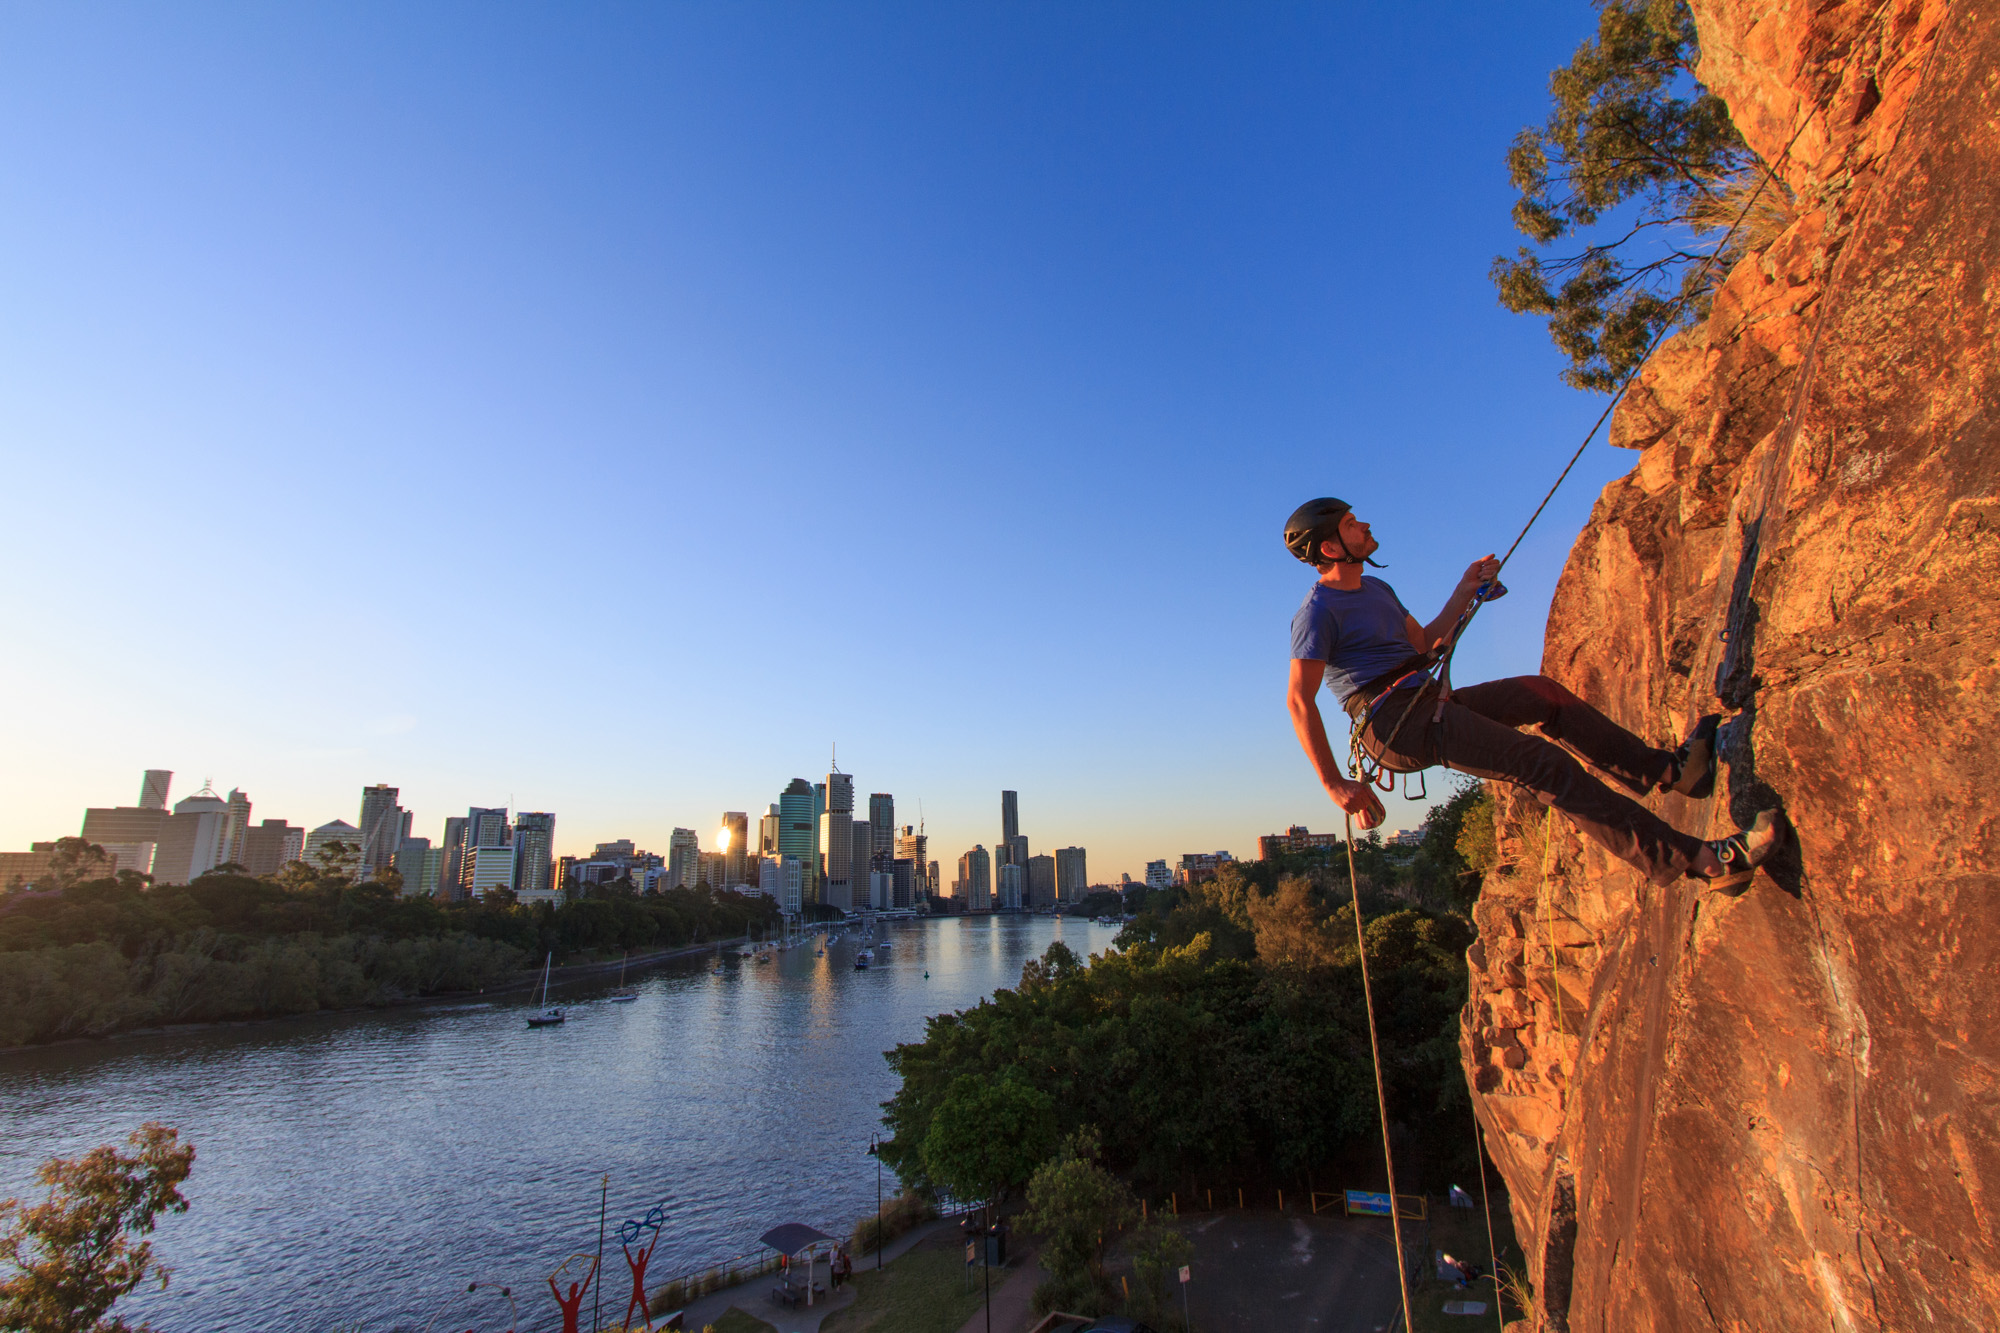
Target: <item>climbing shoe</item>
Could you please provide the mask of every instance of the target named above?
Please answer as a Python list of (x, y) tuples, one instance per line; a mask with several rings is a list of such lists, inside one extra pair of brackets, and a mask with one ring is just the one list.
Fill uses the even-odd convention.
[(1710, 889), (1733, 896), (1740, 894), (1748, 888), (1756, 868), (1769, 860), (1785, 843), (1787, 822), (1783, 812), (1773, 807), (1759, 812), (1749, 828), (1706, 844), (1723, 864), (1723, 874), (1704, 880)]
[(1665, 789), (1697, 800), (1706, 798), (1713, 790), (1716, 771), (1716, 734), (1721, 718), (1719, 714), (1708, 714), (1699, 720), (1687, 738), (1673, 753), (1674, 766)]

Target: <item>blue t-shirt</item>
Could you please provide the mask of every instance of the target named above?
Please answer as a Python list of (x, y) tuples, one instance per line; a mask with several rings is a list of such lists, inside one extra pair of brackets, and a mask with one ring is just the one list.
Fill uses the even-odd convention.
[(1386, 581), (1363, 575), (1359, 590), (1347, 591), (1316, 581), (1292, 622), (1292, 658), (1296, 659), (1325, 661), (1324, 682), (1342, 704), (1362, 686), (1416, 655), (1406, 630), (1409, 614)]

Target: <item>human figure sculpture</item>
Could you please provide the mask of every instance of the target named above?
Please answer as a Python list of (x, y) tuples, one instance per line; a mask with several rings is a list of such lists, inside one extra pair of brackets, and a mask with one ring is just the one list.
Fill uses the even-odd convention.
[(645, 1292), (645, 1273), (651, 1257), (660, 1237), (660, 1232), (656, 1230), (651, 1241), (635, 1253), (628, 1244), (623, 1247), (632, 1279), (632, 1291), (623, 1321), (626, 1328), (631, 1328), (634, 1309), (638, 1311), (642, 1320), (641, 1326), (650, 1330), (650, 1319)]
[(553, 1295), (563, 1312), (562, 1333), (580, 1333), (580, 1308), (582, 1300), (596, 1274), (596, 1263), (594, 1259), (582, 1282), (570, 1284), (567, 1298), (562, 1294), (553, 1276), (546, 1279)]

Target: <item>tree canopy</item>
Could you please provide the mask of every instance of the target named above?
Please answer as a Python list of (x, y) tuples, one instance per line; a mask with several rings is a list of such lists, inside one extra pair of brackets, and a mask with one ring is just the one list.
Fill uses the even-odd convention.
[[(1533, 243), (1494, 260), (1491, 275), (1506, 309), (1546, 316), (1551, 337), (1569, 361), (1561, 376), (1572, 387), (1609, 392), (1622, 383), (1658, 335), (1706, 313), (1709, 294), (1729, 261), (1704, 267), (1705, 241), (1733, 220), (1732, 187), (1764, 174), (1729, 118), (1725, 103), (1697, 81), (1698, 37), (1688, 0), (1600, 0), (1597, 33), (1550, 77), (1551, 113), (1543, 125), (1521, 130), (1506, 158), (1518, 199), (1513, 209), (1514, 226)], [(1760, 223), (1783, 204), (1782, 183), (1770, 183)], [(1572, 254), (1553, 252), (1565, 240), (1580, 244)]]

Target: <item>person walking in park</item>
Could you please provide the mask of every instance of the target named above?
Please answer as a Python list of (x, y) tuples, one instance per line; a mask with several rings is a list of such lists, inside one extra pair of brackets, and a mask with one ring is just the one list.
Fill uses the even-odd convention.
[[(1724, 891), (1746, 888), (1754, 870), (1784, 844), (1783, 813), (1773, 808), (1758, 813), (1751, 827), (1709, 842), (1677, 831), (1632, 797), (1670, 791), (1700, 800), (1713, 790), (1717, 715), (1703, 716), (1680, 746), (1669, 751), (1646, 744), (1549, 677), (1522, 676), (1446, 691), (1425, 674), (1469, 603), (1498, 575), (1499, 561), (1490, 555), (1471, 562), (1438, 616), (1425, 625), (1409, 613), (1387, 581), (1363, 573), (1379, 546), (1367, 524), (1342, 500), (1323, 497), (1300, 507), (1285, 525), (1286, 548), (1318, 574), (1294, 619), (1288, 702), (1297, 737), (1329, 797), (1364, 830), (1380, 825), (1386, 813), (1370, 784), (1343, 776), (1330, 746), (1316, 696), (1324, 684), (1361, 730), (1362, 752), (1391, 771), (1415, 771), (1439, 764), (1477, 777), (1519, 784), (1565, 815), (1580, 832), (1660, 885), (1686, 875)], [(1615, 791), (1584, 768), (1571, 750), (1632, 794)], [(1540, 737), (1516, 730), (1533, 724)]]

